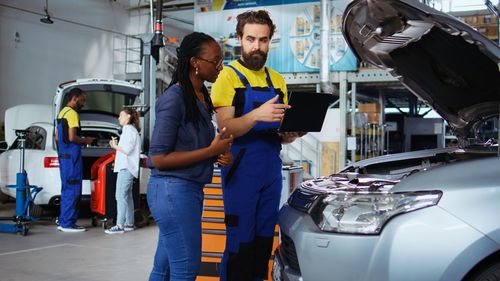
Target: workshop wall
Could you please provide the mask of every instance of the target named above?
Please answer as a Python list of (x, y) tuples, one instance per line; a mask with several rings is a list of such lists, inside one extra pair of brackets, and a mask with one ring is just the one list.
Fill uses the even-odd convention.
[(39, 104), (51, 104), (58, 84), (64, 81), (89, 77), (112, 78), (113, 36), (125, 33), (128, 28), (129, 18), (128, 6), (113, 1), (91, 0), (82, 1), (74, 0), (50, 0), (48, 10), (54, 24), (46, 24), (39, 21), (44, 15), (45, 1), (25, 0), (27, 1), (3, 0), (0, 4), (0, 122), (4, 120), (4, 113), (6, 109), (15, 105), (26, 103)]

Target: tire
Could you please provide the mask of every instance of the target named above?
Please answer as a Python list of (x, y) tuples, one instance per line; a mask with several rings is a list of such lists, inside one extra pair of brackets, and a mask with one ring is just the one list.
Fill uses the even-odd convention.
[(34, 204), (30, 204), (30, 213), (29, 215), (36, 218), (40, 218), (43, 215), (44, 211), (43, 207), (39, 205), (37, 205), (33, 203)]
[(1, 190), (0, 193), (0, 203), (4, 204), (10, 201), (11, 201), (10, 195), (9, 197), (6, 193), (5, 195)]
[(113, 219), (106, 219), (106, 218), (101, 220), (102, 226), (103, 229), (107, 229), (115, 225), (115, 220)]
[(91, 224), (94, 228), (95, 227), (98, 225), (98, 219), (96, 217), (92, 217), (91, 220)]
[(141, 209), (135, 209), (134, 212), (134, 224), (137, 228), (141, 228), (148, 225), (149, 223), (149, 212), (145, 210)]
[(482, 268), (467, 279), (467, 281), (500, 281), (500, 262), (497, 261), (483, 268)]

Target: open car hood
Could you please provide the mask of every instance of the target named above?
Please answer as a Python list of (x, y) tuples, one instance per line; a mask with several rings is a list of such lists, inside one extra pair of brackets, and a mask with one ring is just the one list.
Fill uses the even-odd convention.
[(28, 104), (20, 104), (7, 109), (5, 112), (4, 122), (5, 120), (5, 140), (10, 148), (16, 138), (15, 129), (25, 129), (33, 123), (38, 122), (52, 123), (52, 110), (50, 105)]
[(80, 112), (80, 120), (97, 121), (103, 121), (118, 125), (118, 115), (123, 106), (128, 106), (134, 104), (142, 92), (142, 88), (137, 85), (132, 84), (125, 81), (109, 79), (92, 78), (88, 79), (81, 79), (65, 82), (59, 85), (54, 98), (54, 122), (60, 110), (67, 104), (68, 98), (68, 93), (74, 88), (79, 88), (86, 93), (86, 104)]
[(380, 68), (387, 70), (412, 92), (446, 119), (458, 136), (465, 136), (478, 121), (497, 115), (499, 111), (500, 89), (500, 77), (499, 68), (500, 48), (493, 42), (466, 24), (451, 16), (433, 9), (417, 1), (407, 0), (354, 0), (347, 7), (343, 16), (343, 33), (350, 47), (359, 59)]

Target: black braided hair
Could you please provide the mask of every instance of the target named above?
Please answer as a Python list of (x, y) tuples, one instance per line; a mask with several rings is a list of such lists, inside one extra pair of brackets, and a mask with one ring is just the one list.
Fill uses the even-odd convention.
[[(172, 80), (168, 87), (178, 83), (182, 89), (186, 112), (186, 122), (193, 122), (198, 129), (198, 123), (201, 119), (199, 110), (197, 106), (195, 90), (189, 78), (189, 73), (191, 66), (190, 61), (192, 57), (198, 57), (203, 50), (203, 45), (212, 42), (216, 42), (212, 37), (204, 33), (194, 32), (186, 36), (185, 36), (177, 50), (177, 54), (178, 60), (176, 68), (172, 76)], [(214, 112), (214, 108), (210, 97), (207, 88), (203, 85), (202, 91), (208, 108), (208, 112), (212, 115)]]

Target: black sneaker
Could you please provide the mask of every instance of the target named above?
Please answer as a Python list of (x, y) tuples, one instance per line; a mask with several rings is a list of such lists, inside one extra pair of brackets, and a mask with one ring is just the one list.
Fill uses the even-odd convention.
[(124, 228), (123, 228), (125, 232), (127, 232), (135, 230), (135, 226), (133, 225), (124, 225)]
[(59, 226), (56, 228), (60, 231), (65, 232), (85, 232), (86, 230), (85, 228), (80, 226), (75, 225), (70, 227), (65, 227)]

